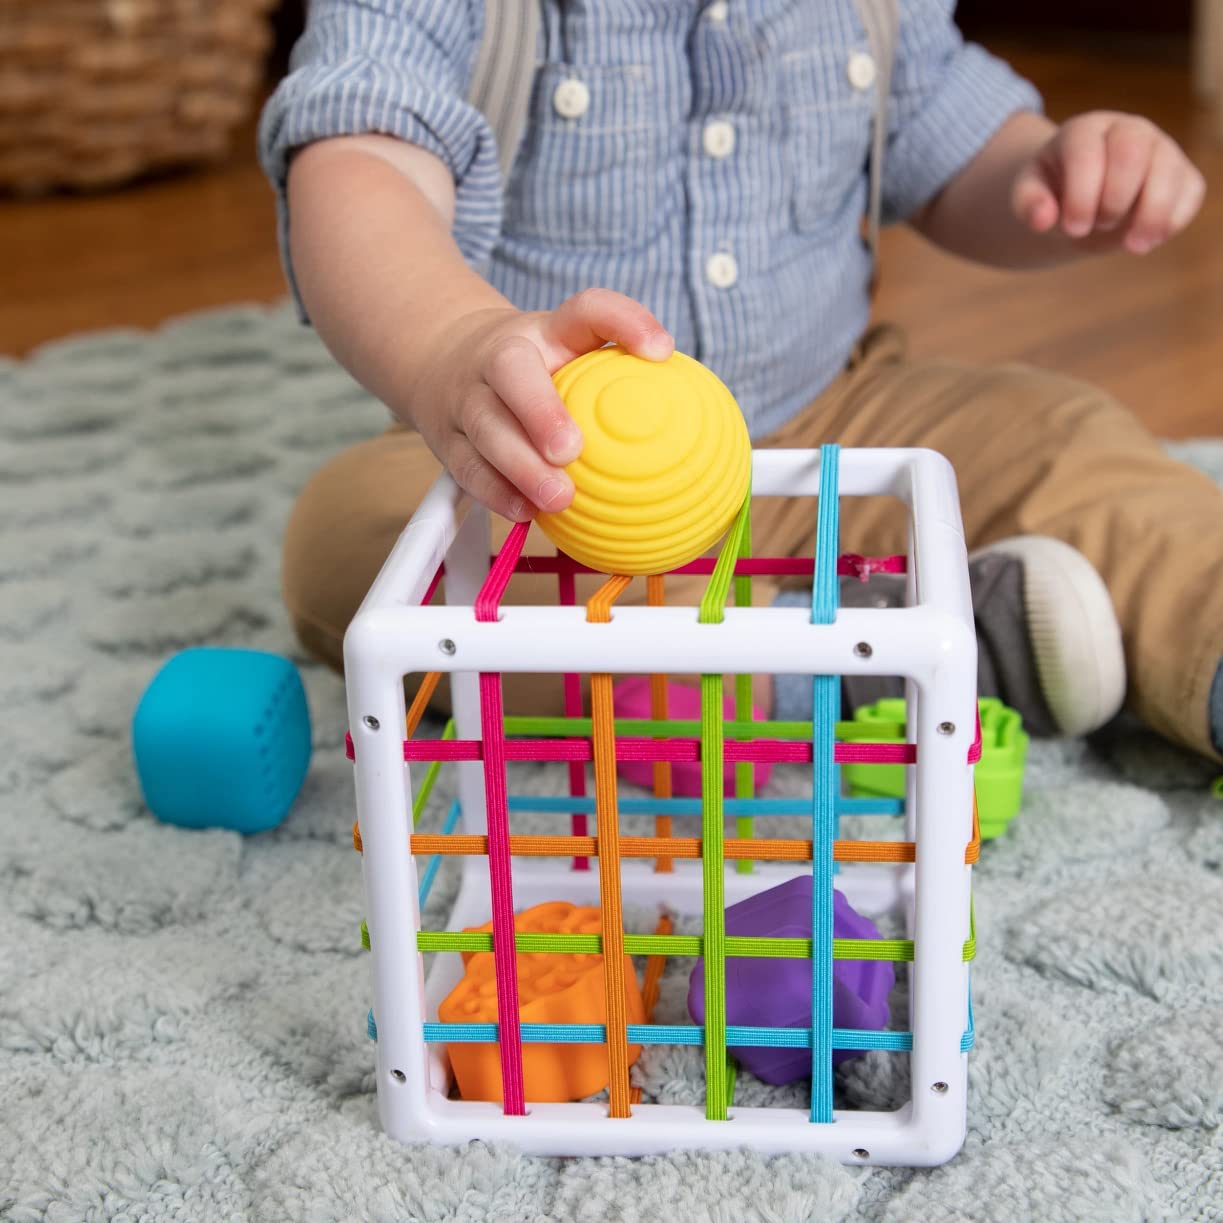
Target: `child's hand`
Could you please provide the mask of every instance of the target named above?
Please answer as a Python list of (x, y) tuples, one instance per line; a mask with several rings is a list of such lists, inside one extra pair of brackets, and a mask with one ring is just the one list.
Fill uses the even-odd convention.
[(1088, 239), (1091, 250), (1124, 249), (1136, 254), (1145, 254), (1182, 230), (1196, 216), (1205, 195), (1205, 179), (1171, 137), (1142, 117), (1099, 110), (1070, 119), (1022, 166), (1013, 184), (1012, 205), (1018, 217), (1035, 233), (1045, 233), (1057, 226), (1071, 239)]
[(675, 349), (672, 337), (643, 305), (608, 289), (588, 289), (568, 299), (552, 312), (525, 313), (509, 308), (481, 309), (448, 329), (411, 392), (412, 423), (462, 488), (491, 509), (516, 522), (531, 518), (538, 509), (558, 512), (572, 502), (573, 482), (561, 468), (579, 455), (583, 438), (555, 390), (550, 375), (571, 360), (614, 340), (636, 356), (664, 361)]

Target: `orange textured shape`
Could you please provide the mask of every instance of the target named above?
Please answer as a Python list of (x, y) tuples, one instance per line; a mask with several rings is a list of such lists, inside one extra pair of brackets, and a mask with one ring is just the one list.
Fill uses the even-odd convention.
[[(524, 1023), (561, 1024), (605, 1024), (607, 1019), (602, 954), (517, 953), (520, 1020)], [(607, 1044), (523, 1044), (523, 1064), (526, 1100), (537, 1102), (573, 1102), (605, 1090), (610, 1082)], [(463, 979), (439, 1006), (438, 1017), (444, 1023), (495, 1023), (498, 1019), (494, 959), (492, 952), (463, 952), (466, 968)], [(447, 1050), (462, 1099), (501, 1101), (503, 1089), (498, 1045), (454, 1043)], [(517, 933), (601, 934), (600, 909), (556, 901), (535, 906), (515, 916)], [(645, 1023), (645, 1008), (631, 957), (625, 954), (626, 1005), (629, 1023)], [(630, 1065), (639, 1056), (641, 1046), (628, 1046)], [(492, 932), (491, 922), (473, 930)]]

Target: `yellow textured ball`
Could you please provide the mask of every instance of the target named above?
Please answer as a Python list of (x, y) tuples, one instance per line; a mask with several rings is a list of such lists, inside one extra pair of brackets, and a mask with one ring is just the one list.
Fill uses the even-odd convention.
[(701, 556), (723, 536), (739, 511), (750, 485), (751, 445), (744, 419), (729, 389), (710, 371), (691, 358), (677, 352), (664, 362), (647, 361), (614, 346), (583, 355), (554, 374), (556, 389), (585, 437), (581, 455), (566, 468), (575, 485), (575, 499), (563, 512), (538, 515), (538, 524), (558, 548), (592, 569), (614, 574), (645, 575), (666, 572)]

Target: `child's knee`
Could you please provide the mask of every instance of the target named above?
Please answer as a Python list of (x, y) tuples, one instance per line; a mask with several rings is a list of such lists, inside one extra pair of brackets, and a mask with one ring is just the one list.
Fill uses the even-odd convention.
[(298, 641), (307, 654), (339, 673), (343, 674), (343, 630), (337, 631), (316, 621), (307, 614), (297, 610), (285, 600), (291, 626)]
[(307, 650), (335, 668), (342, 668), (342, 636), (398, 537), (440, 469), (418, 436), (400, 428), (349, 448), (325, 464), (306, 483), (292, 509), (283, 540), (281, 582), (283, 599), (298, 637)]
[(1152, 439), (1137, 417), (1108, 391), (1091, 383), (1065, 375), (1021, 365), (999, 367), (996, 375), (999, 380), (997, 399), (1007, 406), (1007, 412), (1053, 439), (1063, 440), (1085, 434), (1105, 436), (1115, 440), (1129, 439), (1149, 443)]

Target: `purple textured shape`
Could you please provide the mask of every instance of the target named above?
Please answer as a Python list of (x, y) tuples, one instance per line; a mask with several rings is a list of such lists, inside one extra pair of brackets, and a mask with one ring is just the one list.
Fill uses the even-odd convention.
[[(813, 967), (809, 958), (726, 957), (726, 1020), (728, 1025), (811, 1028)], [(813, 878), (804, 874), (726, 909), (727, 936), (812, 938)], [(835, 960), (833, 972), (833, 1026), (869, 1030), (885, 1029), (889, 1018), (889, 996), (896, 978), (889, 961)], [(738, 1062), (766, 1083), (787, 1084), (811, 1075), (811, 1049), (737, 1046), (732, 1051)], [(834, 938), (880, 939), (879, 930), (871, 920), (857, 913), (839, 890), (834, 889)], [(698, 959), (689, 980), (688, 1009), (696, 1024), (705, 1022), (704, 959)], [(861, 1055), (859, 1050), (833, 1050), (833, 1065)]]

